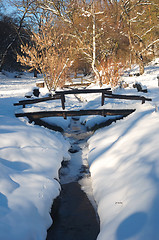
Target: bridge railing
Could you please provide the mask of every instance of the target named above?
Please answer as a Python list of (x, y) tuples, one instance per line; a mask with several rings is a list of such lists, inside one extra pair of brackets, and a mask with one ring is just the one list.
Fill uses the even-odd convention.
[[(21, 105), (22, 105), (24, 108), (26, 104), (32, 104), (40, 102), (54, 100), (61, 99), (62, 109), (64, 110), (65, 108), (65, 95), (72, 94), (81, 94), (100, 93), (102, 94), (101, 99), (101, 104), (103, 107), (105, 99), (106, 98), (120, 99), (131, 100), (138, 100), (142, 101), (142, 105), (146, 101), (152, 101), (152, 99), (148, 98), (143, 97), (145, 96), (131, 95), (125, 95), (113, 94), (110, 88), (106, 88), (104, 89), (76, 89), (64, 91), (56, 91), (54, 95), (50, 97), (41, 98), (26, 100), (19, 101), (18, 103), (14, 103), (14, 106)], [(110, 109), (94, 109), (90, 110), (71, 111), (48, 111), (20, 113), (15, 114), (16, 117), (23, 117), (25, 116), (35, 118), (51, 117), (58, 116), (62, 116), (67, 119), (67, 116), (71, 116), (92, 115), (100, 115), (104, 116), (109, 115), (127, 115), (136, 110), (134, 109), (118, 109), (114, 110)]]

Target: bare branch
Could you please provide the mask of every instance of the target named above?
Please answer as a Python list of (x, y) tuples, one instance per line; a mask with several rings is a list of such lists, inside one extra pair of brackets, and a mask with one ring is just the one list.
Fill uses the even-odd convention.
[(156, 39), (156, 40), (152, 42), (144, 49), (139, 53), (142, 54), (146, 51), (153, 45), (159, 42), (159, 39)]

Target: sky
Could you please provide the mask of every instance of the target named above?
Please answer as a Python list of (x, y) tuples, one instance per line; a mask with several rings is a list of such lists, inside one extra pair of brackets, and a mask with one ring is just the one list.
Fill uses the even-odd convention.
[(4, 7), (3, 10), (4, 12), (3, 13), (7, 15), (9, 14), (9, 15), (16, 11), (16, 9), (13, 5), (12, 7), (11, 5), (8, 1), (2, 0), (2, 6)]

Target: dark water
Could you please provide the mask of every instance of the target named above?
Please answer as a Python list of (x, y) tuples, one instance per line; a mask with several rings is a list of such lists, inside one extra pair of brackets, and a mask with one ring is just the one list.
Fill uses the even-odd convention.
[(48, 231), (47, 240), (96, 240), (97, 236), (99, 232), (99, 223), (97, 219), (95, 211), (87, 197), (85, 193), (81, 189), (80, 185), (76, 182), (72, 182), (70, 183), (62, 185), (62, 190), (60, 196), (56, 199), (52, 209), (52, 215), (54, 222), (50, 229)]

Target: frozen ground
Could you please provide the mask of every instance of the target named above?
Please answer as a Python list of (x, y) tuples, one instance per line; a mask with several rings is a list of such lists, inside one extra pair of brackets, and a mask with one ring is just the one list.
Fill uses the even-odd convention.
[[(158, 221), (159, 213), (159, 192), (158, 188), (159, 176), (159, 165), (158, 161), (159, 157), (158, 145), (159, 137), (159, 90), (157, 78), (159, 74), (159, 66), (158, 59), (150, 65), (146, 67), (145, 74), (139, 77), (128, 77), (128, 71), (121, 79), (129, 83), (129, 87), (125, 89), (115, 88), (113, 93), (141, 95), (152, 98), (152, 102), (148, 102), (142, 105), (141, 102), (121, 100), (105, 100), (105, 105), (100, 107), (100, 96), (93, 94), (85, 95), (81, 96), (84, 101), (83, 103), (79, 102), (74, 96), (67, 96), (66, 101), (66, 109), (69, 110), (85, 108), (136, 108), (137, 110), (127, 118), (118, 121), (109, 126), (96, 131), (92, 137), (88, 140), (89, 148), (88, 159), (92, 180), (92, 185), (95, 199), (97, 203), (100, 220), (100, 233), (97, 240), (122, 240), (126, 239), (137, 240), (158, 240), (159, 232), (159, 225)], [(59, 194), (60, 186), (58, 182), (58, 172), (63, 158), (69, 160), (68, 148), (70, 147), (68, 142), (61, 134), (32, 124), (28, 124), (27, 119), (16, 119), (13, 113), (22, 111), (22, 107), (13, 107), (13, 103), (23, 99), (26, 92), (29, 92), (35, 85), (36, 80), (29, 74), (22, 75), (21, 78), (16, 78), (12, 75), (4, 75), (0, 73), (0, 181), (0, 239), (7, 240), (44, 240), (46, 237), (46, 230), (51, 224), (51, 219), (49, 213), (53, 199)], [(61, 109), (61, 105), (59, 100), (53, 102), (43, 103), (27, 106), (23, 111), (37, 111), (47, 109)], [(93, 117), (85, 117), (80, 119), (88, 128), (107, 119), (99, 116)], [(70, 123), (70, 119), (65, 120), (61, 118), (50, 118), (45, 120), (63, 127), (65, 131)], [(137, 81), (148, 87), (148, 93), (139, 93), (132, 85)], [(45, 96), (46, 92), (43, 88), (40, 94)], [(134, 68), (131, 72), (138, 70)], [(93, 85), (89, 87), (98, 87)]]

